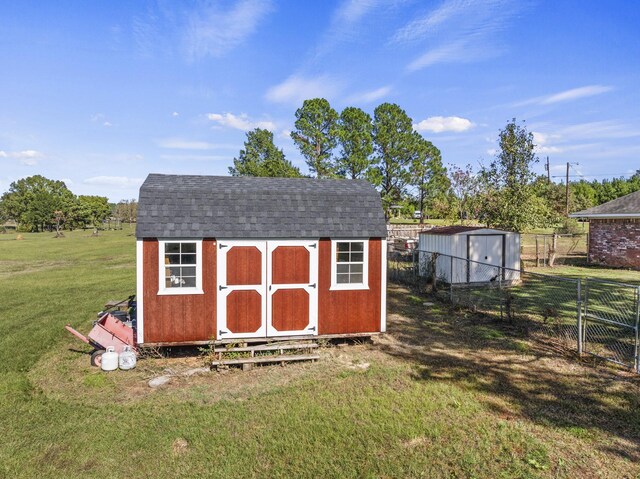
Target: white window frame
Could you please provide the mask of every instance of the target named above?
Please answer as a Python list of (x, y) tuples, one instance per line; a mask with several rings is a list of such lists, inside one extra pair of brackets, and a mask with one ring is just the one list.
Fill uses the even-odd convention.
[[(343, 239), (331, 239), (331, 283), (330, 290), (368, 290), (369, 268), (369, 240), (361, 238), (348, 238)], [(337, 243), (343, 243), (345, 242), (354, 243), (356, 242), (363, 243), (363, 283), (337, 283)]]
[[(203, 294), (202, 283), (202, 265), (203, 261), (202, 248), (202, 239), (195, 239), (178, 238), (174, 239), (158, 239), (158, 274), (159, 284), (158, 295), (188, 295)], [(165, 266), (165, 245), (169, 243), (195, 243), (196, 247), (196, 287), (180, 287), (174, 288), (166, 287)]]

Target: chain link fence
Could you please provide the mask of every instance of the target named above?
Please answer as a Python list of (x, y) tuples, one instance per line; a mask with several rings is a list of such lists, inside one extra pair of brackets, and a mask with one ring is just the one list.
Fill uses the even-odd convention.
[(514, 323), (533, 336), (579, 354), (591, 354), (630, 368), (640, 373), (640, 358), (638, 332), (640, 317), (640, 287), (590, 278), (582, 280), (553, 275), (528, 272), (427, 251), (416, 250), (408, 253), (390, 253), (388, 262), (389, 280), (406, 285), (421, 292), (426, 292), (452, 304)]

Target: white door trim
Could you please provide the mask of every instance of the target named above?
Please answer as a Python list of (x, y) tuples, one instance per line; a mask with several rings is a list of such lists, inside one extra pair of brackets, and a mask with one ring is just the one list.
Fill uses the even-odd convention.
[[(216, 339), (266, 337), (267, 312), (267, 296), (266, 292), (267, 284), (267, 245), (265, 240), (218, 240), (217, 245), (217, 323)], [(234, 291), (251, 291), (252, 289), (261, 295), (262, 300), (261, 304), (262, 322), (260, 327), (257, 331), (248, 333), (233, 333), (227, 327), (227, 296)], [(227, 253), (233, 246), (252, 246), (257, 248), (261, 253), (262, 260), (261, 265), (261, 285), (226, 285), (227, 271)]]
[[(276, 240), (267, 242), (268, 253), (267, 256), (267, 283), (268, 285), (266, 293), (267, 301), (267, 327), (266, 332), (268, 337), (283, 336), (306, 335), (318, 335), (318, 255), (319, 241), (315, 239), (313, 240)], [(272, 325), (272, 295), (277, 291), (282, 289), (303, 289), (309, 296), (309, 323), (305, 329), (293, 331), (278, 331)], [(276, 248), (282, 246), (303, 246), (309, 253), (309, 281), (306, 285), (296, 284), (272, 284), (272, 278), (273, 268), (272, 255)]]

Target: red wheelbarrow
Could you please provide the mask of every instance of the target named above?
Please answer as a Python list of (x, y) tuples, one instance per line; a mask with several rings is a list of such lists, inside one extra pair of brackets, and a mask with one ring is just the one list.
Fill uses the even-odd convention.
[(84, 342), (96, 348), (91, 357), (91, 364), (98, 367), (100, 364), (102, 353), (104, 353), (107, 347), (113, 346), (116, 352), (121, 353), (125, 345), (131, 346), (134, 351), (135, 349), (133, 329), (125, 324), (109, 313), (106, 313), (95, 322), (93, 327), (86, 337), (80, 333), (69, 325), (65, 325), (65, 329)]

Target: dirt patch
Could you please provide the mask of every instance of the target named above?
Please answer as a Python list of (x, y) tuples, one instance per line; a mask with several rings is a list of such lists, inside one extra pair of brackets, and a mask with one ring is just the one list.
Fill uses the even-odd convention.
[[(89, 347), (85, 351), (74, 349), (76, 345), (69, 342), (69, 349), (62, 354), (58, 351), (45, 355), (29, 373), (31, 381), (47, 395), (62, 401), (89, 404), (103, 404), (107, 402), (122, 404), (136, 404), (142, 401), (186, 401), (206, 404), (223, 400), (240, 401), (307, 379), (320, 380), (332, 378), (344, 371), (363, 373), (377, 364), (399, 361), (390, 357), (371, 342), (343, 346), (328, 345), (319, 349), (320, 359), (316, 362), (288, 363), (284, 366), (276, 365), (258, 366), (249, 371), (243, 371), (239, 368), (191, 374), (195, 370), (201, 371), (206, 364), (195, 347), (191, 355), (184, 353), (178, 357), (152, 357), (140, 359), (135, 370), (104, 372), (89, 365)], [(149, 381), (160, 376), (170, 376), (171, 380), (157, 389), (149, 387)]]

